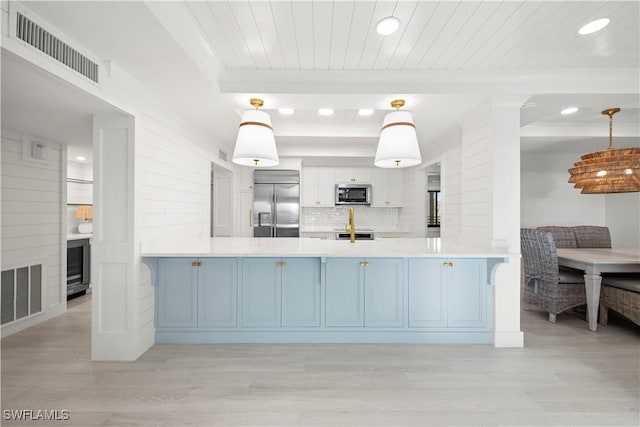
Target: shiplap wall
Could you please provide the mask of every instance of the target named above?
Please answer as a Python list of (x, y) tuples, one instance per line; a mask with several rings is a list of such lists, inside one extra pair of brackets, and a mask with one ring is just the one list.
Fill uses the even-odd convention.
[[(179, 242), (191, 239), (200, 239), (209, 235), (210, 219), (210, 197), (211, 155), (183, 136), (165, 127), (153, 119), (141, 115), (136, 117), (136, 228), (139, 240), (144, 248), (157, 244)], [(139, 297), (139, 328), (141, 349), (154, 343), (154, 289), (151, 284), (150, 272), (146, 266), (140, 263), (138, 283), (140, 288)]]
[(66, 201), (63, 188), (66, 172), (66, 154), (59, 144), (49, 143), (48, 158), (46, 163), (23, 160), (22, 135), (2, 128), (1, 145), (1, 241), (2, 269), (11, 265), (26, 265), (40, 258), (46, 259), (45, 269), (46, 273), (46, 299), (43, 306), (43, 317), (49, 317), (63, 312), (66, 308), (66, 295), (63, 291), (61, 268), (63, 239), (62, 232), (63, 205)]
[(461, 232), (462, 220), (462, 129), (456, 125), (432, 142), (424, 159), (424, 164), (429, 165), (437, 162), (441, 163), (441, 181), (440, 188), (442, 193), (440, 237), (444, 240), (455, 241), (459, 240)]
[(462, 127), (461, 178), (462, 182), (461, 191), (461, 227), (462, 235), (466, 241), (477, 243), (486, 243), (492, 241), (492, 221), (491, 166), (490, 151), (492, 142), (491, 113), (491, 103), (483, 103), (467, 115)]

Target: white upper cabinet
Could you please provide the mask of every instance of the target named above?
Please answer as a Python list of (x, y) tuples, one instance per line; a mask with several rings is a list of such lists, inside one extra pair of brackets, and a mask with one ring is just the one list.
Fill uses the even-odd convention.
[(301, 205), (304, 207), (333, 207), (335, 204), (335, 182), (334, 169), (329, 167), (307, 167), (302, 169), (302, 201)]
[(303, 167), (302, 172), (302, 186), (301, 207), (335, 207), (335, 183), (363, 183), (372, 184), (372, 207), (402, 207), (402, 200), (403, 174), (402, 170), (393, 169), (356, 167), (352, 168), (344, 167)]
[(372, 187), (372, 202), (371, 206), (376, 207), (402, 207), (402, 202), (403, 174), (402, 170), (381, 168), (371, 168), (372, 177), (371, 181)]
[(372, 175), (371, 168), (357, 167), (349, 168), (351, 167), (337, 167), (339, 168), (334, 168), (335, 172), (335, 183), (371, 183)]

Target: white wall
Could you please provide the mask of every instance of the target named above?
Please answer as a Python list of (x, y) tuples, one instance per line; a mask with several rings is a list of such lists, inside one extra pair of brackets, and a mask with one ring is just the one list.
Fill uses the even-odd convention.
[(640, 248), (640, 193), (635, 193), (629, 193), (609, 194), (605, 195), (605, 212), (606, 224), (609, 228), (611, 235), (613, 247), (628, 248)]
[(491, 179), (491, 172), (492, 166), (491, 162), (493, 130), (491, 120), (491, 107), (490, 103), (484, 103), (466, 116), (462, 129), (461, 166), (462, 173), (461, 178), (461, 229), (464, 240), (471, 243), (486, 243), (492, 241), (492, 196), (491, 191), (493, 183)]
[(462, 231), (462, 129), (457, 125), (437, 139), (429, 149), (429, 154), (424, 163), (429, 165), (440, 161), (441, 167), (440, 188), (442, 193), (440, 237), (444, 240), (455, 241), (460, 240)]
[(49, 159), (45, 162), (25, 161), (23, 157), (22, 135), (2, 128), (1, 149), (1, 250), (2, 269), (27, 265), (43, 258), (46, 284), (43, 290), (45, 298), (41, 315), (2, 328), (2, 337), (62, 313), (66, 310), (66, 270), (62, 271), (63, 260), (66, 259), (66, 236), (62, 236), (65, 228), (63, 207), (66, 203), (66, 148), (54, 143), (49, 143)]
[[(136, 197), (136, 225), (137, 239), (143, 247), (150, 247), (158, 244), (196, 240), (208, 237), (210, 224), (210, 198), (211, 154), (180, 133), (174, 132), (153, 119), (141, 114), (136, 117), (136, 139), (135, 143), (136, 181), (135, 191)], [(141, 345), (142, 352), (155, 341), (154, 311), (155, 297), (149, 269), (140, 263), (138, 279), (139, 293), (138, 308)]]
[(567, 182), (569, 177), (568, 169), (580, 158), (580, 154), (562, 153), (521, 153), (521, 227), (528, 228), (551, 225), (565, 226), (580, 225), (597, 225), (602, 226), (607, 225), (605, 203), (605, 196), (596, 194), (583, 194)]

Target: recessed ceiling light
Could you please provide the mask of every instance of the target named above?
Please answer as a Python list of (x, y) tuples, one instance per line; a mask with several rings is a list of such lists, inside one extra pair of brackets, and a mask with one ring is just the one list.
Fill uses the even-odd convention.
[(585, 35), (593, 33), (602, 29), (608, 25), (610, 21), (608, 18), (602, 18), (593, 21), (585, 25), (579, 29), (578, 33), (581, 35)]
[(330, 108), (321, 108), (319, 109), (318, 110), (318, 114), (322, 115), (323, 116), (330, 116), (334, 114), (334, 110)]
[(289, 115), (293, 114), (295, 110), (292, 108), (279, 108), (278, 110), (280, 114), (287, 115)]
[(78, 161), (85, 161), (86, 159), (85, 157), (81, 156), (77, 156), (76, 159)]
[(576, 107), (570, 107), (563, 109), (560, 113), (563, 115), (567, 115), (572, 114), (578, 111), (578, 108)]
[(391, 16), (381, 19), (376, 25), (376, 30), (379, 34), (384, 36), (392, 34), (398, 29), (400, 25), (400, 21), (398, 18)]
[(361, 116), (369, 116), (373, 114), (374, 112), (374, 110), (370, 108), (363, 108), (359, 110), (358, 113)]

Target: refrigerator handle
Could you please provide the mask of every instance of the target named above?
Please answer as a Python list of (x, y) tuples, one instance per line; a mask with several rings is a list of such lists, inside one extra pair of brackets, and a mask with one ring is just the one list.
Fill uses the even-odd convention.
[(276, 233), (276, 229), (278, 222), (276, 205), (277, 207), (277, 197), (275, 191), (275, 187), (272, 198), (273, 200), (272, 207), (273, 213), (272, 217), (271, 230), (271, 236), (273, 237), (277, 237)]

